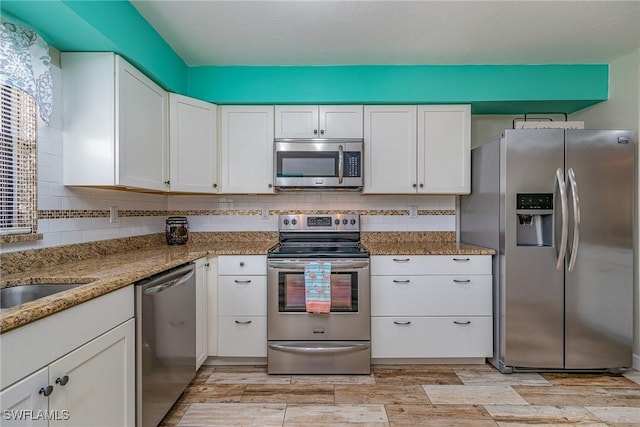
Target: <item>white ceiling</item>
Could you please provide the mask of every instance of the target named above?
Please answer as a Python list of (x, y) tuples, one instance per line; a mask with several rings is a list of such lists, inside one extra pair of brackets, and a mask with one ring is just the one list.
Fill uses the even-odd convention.
[(131, 0), (132, 4), (189, 66), (214, 65), (337, 65), (360, 64), (535, 64), (558, 63), (607, 63), (640, 48), (640, 0), (628, 1), (476, 1), (326, 0), (265, 0), (261, 1), (227, 0)]

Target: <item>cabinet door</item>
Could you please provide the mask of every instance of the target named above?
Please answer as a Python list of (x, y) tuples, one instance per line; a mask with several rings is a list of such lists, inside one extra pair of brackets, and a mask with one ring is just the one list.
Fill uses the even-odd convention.
[(49, 382), (56, 388), (49, 398), (49, 410), (69, 410), (70, 417), (66, 420), (51, 421), (49, 425), (80, 426), (95, 425), (98, 420), (101, 425), (120, 426), (135, 426), (135, 320), (131, 319), (93, 340), (49, 365)]
[(220, 316), (219, 321), (219, 356), (224, 357), (267, 357), (267, 321), (266, 316)]
[(343, 106), (319, 106), (319, 138), (363, 138), (363, 105), (345, 105)]
[(313, 105), (293, 106), (284, 105), (275, 107), (275, 138), (320, 138), (319, 120), (318, 113), (318, 106)]
[(205, 270), (207, 278), (208, 294), (208, 303), (207, 307), (208, 315), (208, 324), (207, 328), (208, 338), (207, 337), (208, 353), (209, 356), (218, 356), (218, 281), (217, 262), (216, 257), (209, 257)]
[(221, 150), (221, 192), (226, 193), (273, 193), (273, 146), (274, 132), (273, 107), (250, 106), (223, 106), (221, 110), (221, 131), (222, 135)]
[(196, 287), (196, 308), (195, 312), (196, 318), (196, 370), (200, 368), (208, 356), (208, 285), (207, 281), (208, 277), (208, 258), (202, 258), (195, 261)]
[(217, 161), (216, 126), (216, 105), (181, 95), (170, 93), (169, 119), (170, 187), (171, 191), (177, 191), (207, 193), (217, 193), (219, 188), (217, 174), (218, 170)]
[(364, 111), (364, 193), (416, 193), (416, 143), (416, 106), (365, 106)]
[(116, 154), (118, 161), (116, 168), (117, 185), (165, 191), (167, 187), (165, 183), (168, 179), (168, 152), (167, 123), (168, 95), (165, 91), (121, 58), (116, 55), (116, 80), (117, 84), (116, 99), (116, 127), (117, 131)]
[(418, 193), (469, 194), (470, 190), (470, 105), (443, 105), (441, 106), (418, 106)]
[[(48, 425), (48, 421), (44, 416), (39, 419), (35, 416), (39, 413), (43, 413), (48, 410), (48, 398), (42, 394), (39, 393), (40, 389), (49, 385), (48, 378), (48, 370), (46, 367), (37, 371), (29, 376), (0, 392), (0, 409), (2, 412), (2, 425), (7, 427), (20, 426), (45, 427)], [(60, 417), (65, 416), (65, 413), (59, 413)]]

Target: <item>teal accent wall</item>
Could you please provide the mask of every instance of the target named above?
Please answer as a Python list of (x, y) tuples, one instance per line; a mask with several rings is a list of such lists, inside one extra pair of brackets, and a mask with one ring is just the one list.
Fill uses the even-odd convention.
[(608, 91), (608, 65), (429, 65), (403, 66), (399, 65), (251, 67), (190, 67), (189, 73), (188, 96), (224, 104), (257, 104), (318, 103), (323, 104), (346, 103), (387, 104), (418, 103), (471, 103), (475, 113), (491, 114), (521, 113), (534, 111), (574, 111), (607, 99)]
[(527, 112), (573, 112), (608, 99), (608, 64), (548, 65), (416, 65), (296, 66), (251, 67), (247, 66), (211, 67), (188, 67), (128, 1), (45, 0), (1, 0), (0, 6), (2, 15), (34, 28), (52, 45), (62, 51), (113, 51), (124, 57), (166, 90), (221, 104), (273, 104), (298, 103), (329, 104), (338, 103), (392, 104), (471, 103), (473, 114), (519, 114)]

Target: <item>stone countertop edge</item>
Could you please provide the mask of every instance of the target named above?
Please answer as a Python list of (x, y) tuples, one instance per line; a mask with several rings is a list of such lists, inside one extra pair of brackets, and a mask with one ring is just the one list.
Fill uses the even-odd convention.
[[(0, 287), (22, 284), (51, 282), (72, 283), (84, 283), (78, 287), (0, 311), (0, 334), (4, 333), (92, 299), (132, 284), (139, 280), (166, 270), (207, 256), (226, 255), (263, 255), (278, 242), (270, 241), (236, 242), (206, 242), (174, 246), (162, 246), (140, 249), (42, 268), (37, 270), (5, 275), (0, 283)], [(372, 255), (492, 255), (496, 251), (463, 243), (435, 241), (409, 242), (392, 240), (385, 242), (362, 242)]]

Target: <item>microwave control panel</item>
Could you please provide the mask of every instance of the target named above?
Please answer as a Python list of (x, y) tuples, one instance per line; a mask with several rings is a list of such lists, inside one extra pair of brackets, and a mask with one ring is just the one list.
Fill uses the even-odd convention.
[(361, 177), (361, 152), (344, 152), (344, 177)]

